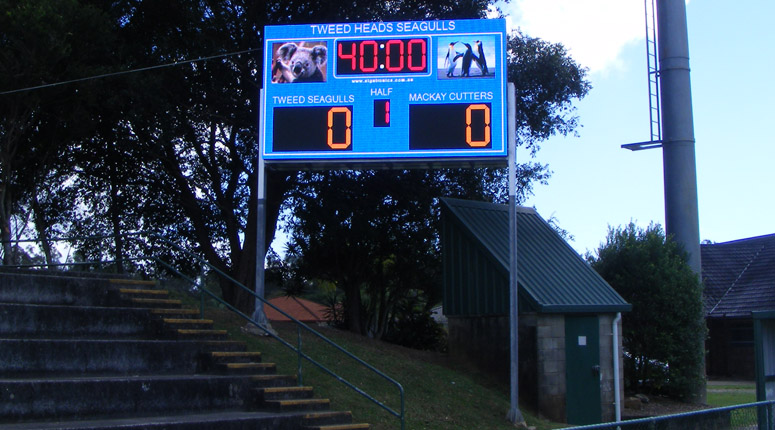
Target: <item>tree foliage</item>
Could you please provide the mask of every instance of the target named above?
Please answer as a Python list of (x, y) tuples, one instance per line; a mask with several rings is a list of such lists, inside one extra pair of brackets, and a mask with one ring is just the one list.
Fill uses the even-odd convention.
[(622, 297), (633, 305), (633, 310), (623, 318), (623, 341), (625, 352), (625, 382), (632, 390), (650, 390), (669, 395), (682, 400), (697, 401), (699, 393), (704, 389), (704, 344), (706, 333), (703, 310), (701, 285), (698, 277), (687, 264), (686, 255), (678, 243), (665, 236), (661, 226), (652, 224), (644, 230), (631, 223), (622, 228), (610, 229), (605, 243), (599, 248), (597, 258), (590, 257), (592, 266)]
[[(11, 219), (35, 229), (26, 235), (44, 238), (60, 235), (118, 234), (145, 229), (202, 255), (211, 264), (252, 290), (258, 253), (256, 244), (258, 99), (263, 65), (263, 26), (323, 22), (483, 18), (492, 1), (418, 0), (333, 2), (216, 0), (123, 0), (103, 3), (91, 0), (41, 0), (36, 2), (0, 1), (0, 92), (138, 68), (145, 71), (0, 96), (0, 217), (4, 243), (11, 239)], [(266, 238), (272, 239), (281, 210), (289, 211), (297, 270), (307, 278), (327, 279), (350, 291), (346, 301), (353, 304), (348, 319), (359, 329), (385, 334), (394, 309), (424, 309), (437, 300), (439, 283), (438, 244), (434, 228), (438, 215), (437, 198), (446, 195), (501, 201), (505, 200), (505, 170), (478, 170), (303, 172), (268, 170)], [(518, 34), (510, 39), (509, 75), (517, 84), (519, 141), (536, 153), (537, 143), (554, 133), (570, 133), (577, 125), (571, 102), (589, 91), (584, 69), (576, 65), (562, 47)], [(142, 256), (145, 242), (116, 240), (110, 245), (79, 242), (78, 258), (116, 258), (118, 270), (129, 268), (130, 257)], [(519, 198), (529, 195), (534, 184), (548, 181), (548, 166), (528, 161), (518, 164)], [(252, 311), (253, 299), (229, 282), (220, 285), (225, 299), (245, 312)], [(190, 259), (163, 248), (164, 257), (197, 275)]]
[[(439, 212), (438, 199), (444, 196), (503, 202), (507, 199), (507, 169), (468, 169), (381, 171), (347, 171), (299, 174), (287, 206), (287, 224), (296, 276), (336, 284), (344, 293), (345, 324), (353, 331), (415, 344), (410, 336), (401, 335), (401, 325), (426, 312), (440, 301), (441, 267), (438, 232)], [(547, 43), (515, 32), (509, 39), (509, 78), (516, 81), (518, 143), (536, 154), (539, 142), (556, 133), (568, 134), (578, 126), (572, 102), (586, 95), (591, 87), (585, 79), (586, 71), (572, 60), (561, 45)], [(550, 174), (547, 166), (528, 160), (517, 163), (518, 201), (524, 201), (535, 183), (546, 183)], [(412, 315), (404, 315), (406, 309), (412, 309)]]
[[(41, 208), (46, 207), (46, 190), (57, 178), (50, 173), (64, 168), (68, 146), (90, 134), (94, 128), (96, 115), (92, 116), (98, 94), (93, 84), (54, 87), (44, 87), (36, 91), (12, 92), (0, 96), (0, 230), (4, 246), (3, 260), (7, 264), (12, 257), (10, 240), (14, 234), (25, 228), (30, 216), (18, 216), (31, 206)], [(100, 8), (74, 0), (27, 2), (0, 0), (0, 92), (48, 84), (101, 73), (113, 39), (107, 17)], [(35, 214), (34, 223), (42, 227), (52, 227), (59, 220), (47, 220), (42, 210)], [(13, 216), (20, 218), (19, 229), (12, 227)]]

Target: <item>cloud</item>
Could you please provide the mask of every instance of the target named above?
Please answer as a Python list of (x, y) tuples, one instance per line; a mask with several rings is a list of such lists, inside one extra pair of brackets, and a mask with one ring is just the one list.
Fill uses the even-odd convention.
[(526, 34), (555, 43), (562, 43), (577, 62), (583, 66), (589, 68), (591, 73), (604, 72), (612, 68), (622, 67), (619, 56), (625, 45), (645, 39), (644, 2), (631, 0), (513, 0), (509, 3), (499, 5), (507, 16), (507, 24), (510, 29), (520, 28)]

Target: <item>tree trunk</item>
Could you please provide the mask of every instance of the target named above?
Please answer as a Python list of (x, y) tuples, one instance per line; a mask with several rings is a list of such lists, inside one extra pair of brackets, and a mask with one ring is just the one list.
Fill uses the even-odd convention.
[[(241, 312), (248, 316), (252, 315), (254, 308), (255, 300), (254, 296), (229, 280), (223, 277), (219, 277), (219, 283), (222, 292), (223, 300), (235, 307)], [(254, 284), (248, 280), (239, 280), (240, 276), (232, 276), (250, 290)]]
[(115, 167), (111, 165), (110, 184), (110, 192), (111, 200), (109, 209), (115, 244), (115, 256), (117, 273), (122, 274), (124, 273), (124, 268), (123, 264), (124, 258), (124, 238), (120, 235), (122, 234), (120, 222), (121, 203), (118, 191), (118, 186), (115, 179), (116, 171)]
[(362, 303), (360, 289), (357, 284), (345, 286), (345, 321), (350, 331), (366, 336), (365, 327), (363, 323)]
[(40, 206), (38, 198), (38, 193), (34, 192), (32, 196), (32, 208), (34, 216), (34, 222), (39, 242), (44, 254), (46, 264), (50, 265), (53, 264), (53, 260), (51, 248), (48, 238), (48, 223), (41, 207)]
[(8, 191), (4, 187), (0, 192), (0, 238), (2, 239), (3, 247), (3, 265), (8, 265), (12, 264), (12, 247), (10, 242), (11, 238), (10, 211), (7, 196)]

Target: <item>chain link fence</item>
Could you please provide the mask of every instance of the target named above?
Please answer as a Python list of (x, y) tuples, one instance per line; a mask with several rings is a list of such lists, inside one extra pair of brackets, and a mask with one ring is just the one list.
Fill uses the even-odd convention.
[(681, 430), (775, 430), (775, 401), (765, 401), (741, 405), (710, 409), (679, 414), (630, 420), (613, 423), (608, 423), (565, 428), (567, 430)]

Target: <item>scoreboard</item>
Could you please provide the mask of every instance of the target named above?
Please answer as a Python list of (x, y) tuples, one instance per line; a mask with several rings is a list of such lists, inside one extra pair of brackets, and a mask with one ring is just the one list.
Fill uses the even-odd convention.
[(267, 26), (264, 30), (264, 69), (261, 150), (266, 163), (344, 162), (348, 163), (434, 161), (457, 160), (504, 163), (508, 153), (506, 141), (506, 28), (504, 19), (467, 20), (384, 22)]

